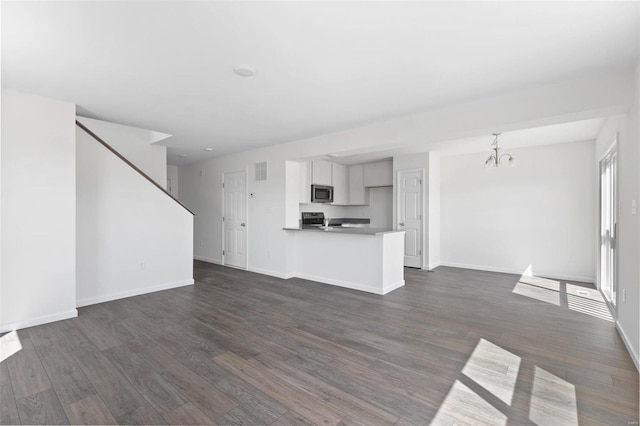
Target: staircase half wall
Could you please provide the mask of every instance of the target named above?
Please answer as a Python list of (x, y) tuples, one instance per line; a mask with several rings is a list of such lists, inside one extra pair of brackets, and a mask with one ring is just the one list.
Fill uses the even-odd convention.
[(193, 284), (193, 214), (95, 139), (80, 127), (76, 127), (77, 194), (76, 257), (76, 299), (78, 307), (185, 285)]

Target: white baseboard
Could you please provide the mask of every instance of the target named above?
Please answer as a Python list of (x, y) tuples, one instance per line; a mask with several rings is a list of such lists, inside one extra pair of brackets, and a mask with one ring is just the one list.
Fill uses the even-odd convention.
[(432, 265), (423, 265), (423, 268), (421, 269), (431, 271), (441, 265), (439, 262), (438, 264)]
[(194, 256), (194, 259), (197, 260), (215, 264), (222, 265), (222, 261), (220, 260), (214, 259), (198, 256)]
[[(500, 268), (482, 265), (464, 264), (459, 263), (442, 261), (439, 266), (455, 267), (459, 268), (476, 270), (494, 272), (511, 274), (522, 275), (523, 271), (519, 270), (504, 268)], [(594, 284), (595, 282), (594, 277), (586, 276), (569, 275), (559, 274), (549, 274), (539, 271), (535, 271), (534, 275), (540, 277), (569, 281), (573, 281)]]
[(3, 333), (35, 326), (57, 321), (78, 317), (78, 312), (76, 308), (71, 310), (67, 311), (35, 318), (18, 321), (12, 323), (6, 324), (2, 324), (0, 327), (0, 332)]
[(248, 267), (248, 271), (271, 276), (283, 279), (287, 279), (292, 278), (296, 275), (292, 273), (290, 273), (286, 274), (274, 271), (266, 270), (258, 268), (252, 267)]
[(383, 288), (383, 293), (381, 294), (386, 294), (392, 291), (404, 286), (405, 284), (405, 280), (402, 280), (398, 282)]
[(365, 286), (355, 283), (338, 280), (301, 273), (294, 273), (295, 277), (327, 284), (338, 286), (351, 289), (363, 291), (376, 294), (381, 295), (383, 294), (382, 290), (373, 287)]
[(624, 331), (620, 323), (616, 320), (615, 326), (625, 345), (636, 367), (636, 369), (640, 371), (640, 365), (639, 367), (640, 360), (638, 354), (634, 350), (631, 344), (627, 335)]
[(170, 289), (194, 284), (194, 278), (157, 285), (151, 286), (115, 293), (76, 300), (77, 307), (81, 307), (101, 303), (124, 298)]

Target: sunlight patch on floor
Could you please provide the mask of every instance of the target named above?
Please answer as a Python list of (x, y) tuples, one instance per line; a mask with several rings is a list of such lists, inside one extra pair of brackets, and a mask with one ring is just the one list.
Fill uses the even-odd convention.
[(511, 404), (521, 360), (520, 357), (484, 339), (480, 339), (478, 344), (462, 370), (462, 373), (483, 387), (508, 405)]
[(611, 322), (615, 322), (605, 302), (590, 299), (579, 296), (568, 294), (567, 297), (568, 308), (573, 311), (582, 313), (588, 315)]
[(22, 349), (22, 345), (19, 337), (17, 331), (13, 331), (6, 334), (0, 338), (0, 362), (3, 362), (10, 357)]
[(431, 425), (487, 425), (505, 425), (507, 421), (507, 417), (501, 412), (461, 382), (456, 380), (432, 421)]
[(513, 293), (538, 300), (544, 302), (558, 306), (560, 306), (560, 294), (558, 290), (551, 289), (523, 282), (517, 282), (513, 290)]
[(532, 388), (530, 409), (529, 414), (529, 419), (536, 424), (540, 426), (545, 425), (556, 425), (560, 424), (570, 426), (577, 426), (578, 422), (575, 386), (541, 368), (536, 365), (534, 373), (534, 379)]

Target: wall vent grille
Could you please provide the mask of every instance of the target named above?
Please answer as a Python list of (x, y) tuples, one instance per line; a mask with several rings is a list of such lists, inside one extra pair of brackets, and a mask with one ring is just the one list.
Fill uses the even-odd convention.
[(267, 162), (261, 162), (255, 164), (255, 180), (258, 181), (266, 181), (267, 179)]

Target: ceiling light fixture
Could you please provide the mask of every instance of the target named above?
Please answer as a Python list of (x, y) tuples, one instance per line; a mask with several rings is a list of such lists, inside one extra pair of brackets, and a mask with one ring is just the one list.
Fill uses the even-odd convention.
[(325, 155), (328, 157), (332, 157), (330, 158), (339, 157), (340, 155), (341, 154), (334, 153), (330, 153)]
[(182, 158), (186, 158), (189, 156), (185, 154), (178, 154), (178, 157)]
[(513, 167), (515, 164), (515, 159), (512, 155), (507, 153), (500, 155), (499, 153), (498, 138), (502, 133), (492, 133), (495, 138), (492, 144), (492, 148), (493, 152), (484, 163), (485, 168), (498, 167), (504, 163), (502, 161), (504, 157), (508, 157), (507, 164), (509, 167)]
[(214, 151), (214, 149), (209, 147), (208, 147), (203, 149), (205, 150), (203, 151), (210, 152)]
[(250, 77), (254, 75), (256, 70), (252, 67), (248, 66), (237, 66), (233, 68), (234, 73), (240, 76), (245, 77)]

